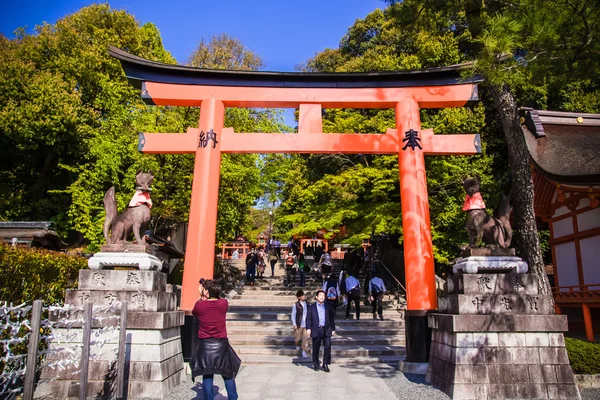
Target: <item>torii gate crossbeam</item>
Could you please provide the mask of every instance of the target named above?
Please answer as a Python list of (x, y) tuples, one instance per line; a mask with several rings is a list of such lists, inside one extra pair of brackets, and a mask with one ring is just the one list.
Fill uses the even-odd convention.
[[(198, 296), (197, 287), (199, 278), (213, 278), (221, 153), (334, 153), (357, 154), (398, 154), (399, 167), (407, 297), (406, 332), (408, 361), (425, 361), (428, 357), (429, 341), (426, 337), (427, 325), (426, 312), (437, 308), (432, 245), (424, 155), (467, 155), (480, 153), (479, 135), (434, 135), (432, 130), (421, 130), (420, 108), (458, 107), (477, 99), (477, 77), (462, 79), (459, 72), (465, 65), (409, 71), (351, 74), (282, 73), (208, 70), (158, 63), (137, 57), (112, 47), (108, 53), (120, 60), (130, 82), (140, 89), (143, 100), (148, 104), (171, 106), (201, 106), (199, 126), (181, 134), (141, 133), (139, 140), (139, 150), (145, 153), (195, 153), (195, 161), (184, 271), (181, 308), (190, 312)], [(299, 133), (236, 133), (230, 128), (223, 128), (225, 107), (246, 107), (299, 108)], [(395, 108), (396, 129), (388, 129), (385, 134), (327, 134), (322, 132), (322, 107), (329, 108)]]

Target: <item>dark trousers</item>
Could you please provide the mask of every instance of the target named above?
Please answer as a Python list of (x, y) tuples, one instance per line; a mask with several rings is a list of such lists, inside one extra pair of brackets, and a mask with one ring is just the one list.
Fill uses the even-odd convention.
[(383, 310), (382, 301), (383, 297), (383, 293), (376, 294), (378, 295), (373, 296), (373, 300), (372, 304), (373, 314), (375, 315), (377, 311), (378, 316), (382, 316)]
[(294, 268), (286, 268), (287, 280), (287, 284), (295, 286), (296, 278), (296, 269)]
[(359, 291), (355, 289), (356, 290), (351, 290), (347, 295), (346, 317), (347, 318), (349, 318), (352, 302), (356, 303), (355, 304), (356, 312), (356, 319), (359, 320), (360, 318), (360, 293)]
[(306, 272), (305, 274), (304, 270), (300, 270), (300, 286), (303, 287), (306, 285)]
[(323, 342), (324, 350), (324, 359), (323, 364), (327, 365), (331, 364), (331, 337), (326, 337), (324, 334), (324, 328), (319, 326), (318, 331), (318, 336), (312, 339), (312, 357), (314, 366), (320, 366), (319, 357), (319, 353), (321, 345), (321, 342)]
[(246, 275), (247, 281), (249, 284), (250, 282), (254, 283), (255, 281), (256, 268), (255, 266), (253, 267), (247, 267), (246, 271)]
[(277, 260), (270, 260), (271, 269), (272, 273), (272, 275), (274, 275), (275, 265), (277, 262)]

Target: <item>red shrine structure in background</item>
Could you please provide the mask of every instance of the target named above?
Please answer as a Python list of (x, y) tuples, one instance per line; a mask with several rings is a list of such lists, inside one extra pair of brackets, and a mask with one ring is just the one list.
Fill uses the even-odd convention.
[(537, 216), (549, 226), (553, 273), (553, 288), (557, 314), (568, 314), (569, 331), (585, 332), (588, 341), (595, 341), (595, 333), (600, 329), (600, 114), (589, 114), (547, 111), (521, 108), (521, 123), (528, 150), (531, 157), (535, 195), (534, 208)]
[[(433, 254), (424, 157), (440, 155), (469, 155), (480, 153), (480, 139), (478, 134), (435, 135), (431, 129), (421, 129), (420, 108), (462, 107), (469, 101), (478, 101), (477, 83), (481, 77), (461, 78), (460, 71), (470, 66), (463, 65), (407, 71), (360, 73), (292, 73), (209, 70), (155, 62), (135, 56), (116, 48), (110, 48), (109, 53), (119, 60), (131, 84), (140, 89), (142, 98), (147, 104), (165, 106), (192, 106), (201, 108), (198, 128), (190, 128), (184, 133), (139, 133), (139, 150), (146, 153), (180, 154), (195, 153), (195, 163), (183, 280), (181, 308), (189, 312), (198, 298), (197, 289), (199, 278), (213, 278), (221, 153), (306, 153), (385, 154), (398, 155), (405, 262), (407, 298), (406, 329), (408, 361), (424, 361), (428, 359), (427, 311), (437, 309)], [(231, 128), (224, 127), (225, 107), (262, 108), (299, 108), (298, 133), (237, 133)], [(381, 134), (322, 133), (322, 111), (328, 108), (395, 108), (396, 126)]]

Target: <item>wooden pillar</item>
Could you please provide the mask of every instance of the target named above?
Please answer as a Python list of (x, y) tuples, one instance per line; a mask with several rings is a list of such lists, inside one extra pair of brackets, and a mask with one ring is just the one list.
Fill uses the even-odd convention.
[[(399, 163), (400, 183), (405, 266), (405, 274), (407, 293), (407, 310), (433, 310), (437, 308), (437, 303), (431, 233), (429, 223), (429, 206), (425, 172), (424, 152), (418, 147), (413, 148), (409, 146), (399, 152)], [(418, 103), (410, 97), (396, 105), (396, 125), (398, 132), (399, 140), (404, 140), (406, 132), (412, 130), (417, 132), (420, 139), (420, 120)], [(417, 141), (417, 143), (423, 146), (423, 142)], [(409, 142), (403, 142), (402, 148)]]
[[(216, 234), (217, 212), (221, 157), (220, 144), (224, 120), (224, 103), (213, 98), (202, 101), (200, 113), (198, 147), (196, 151), (189, 220), (183, 280), (181, 310), (191, 311), (199, 296), (197, 291), (199, 278), (213, 279)], [(205, 146), (201, 145), (200, 139), (211, 131), (216, 134), (216, 141), (208, 140)]]
[(584, 320), (586, 336), (587, 340), (591, 342), (594, 342), (594, 335), (592, 321), (591, 314), (589, 306), (585, 303), (582, 303), (582, 308)]
[[(561, 309), (559, 305), (555, 303), (555, 313), (556, 315), (560, 315), (561, 313)], [(556, 302), (556, 299), (555, 300)]]
[(427, 312), (437, 308), (437, 303), (430, 222), (423, 147), (418, 102), (410, 96), (396, 104), (396, 125), (400, 146), (398, 162), (399, 166), (404, 250), (407, 309), (405, 316), (406, 347), (407, 351), (406, 360), (410, 362), (428, 362), (431, 342), (431, 331), (428, 326)]

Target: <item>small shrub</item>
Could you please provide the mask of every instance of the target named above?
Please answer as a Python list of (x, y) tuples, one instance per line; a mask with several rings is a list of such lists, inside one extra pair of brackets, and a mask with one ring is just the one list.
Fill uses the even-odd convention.
[(0, 244), (0, 301), (18, 304), (35, 300), (43, 300), (45, 305), (63, 303), (66, 289), (75, 287), (77, 283), (78, 271), (88, 266), (85, 258), (42, 249), (34, 249), (15, 247), (5, 244)]
[(600, 344), (597, 344), (581, 340), (566, 337), (565, 342), (568, 355), (574, 374), (600, 374)]

